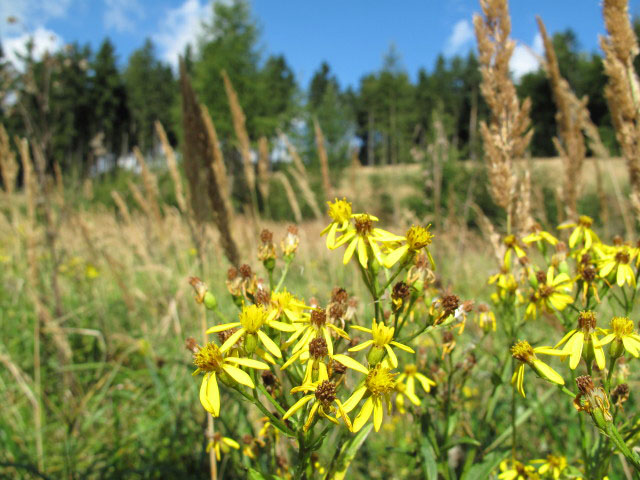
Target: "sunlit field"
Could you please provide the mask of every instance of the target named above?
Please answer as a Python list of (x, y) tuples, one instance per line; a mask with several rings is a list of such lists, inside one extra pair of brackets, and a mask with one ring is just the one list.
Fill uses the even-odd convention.
[[(161, 88), (129, 89), (127, 155), (114, 156), (118, 123), (102, 122), (98, 133), (69, 133), (65, 109), (79, 115), (81, 98), (70, 99), (55, 89), (75, 85), (70, 71), (84, 59), (75, 46), (51, 56), (26, 58), (21, 70), (2, 62), (4, 85), (0, 134), (0, 387), (0, 478), (75, 478), (344, 479), (633, 479), (640, 473), (640, 416), (636, 410), (640, 348), (637, 284), (640, 271), (640, 82), (633, 62), (640, 49), (625, 0), (604, 0), (602, 9), (607, 35), (601, 39), (601, 98), (608, 111), (600, 114), (564, 75), (562, 37), (548, 34), (541, 19), (537, 19), (544, 50), (539, 71), (515, 83), (508, 66), (514, 49), (507, 0), (481, 0), (473, 23), (478, 55), (473, 57), (474, 95), (457, 117), (443, 104), (419, 117), (402, 116), (409, 104), (368, 104), (365, 86), (336, 100), (330, 90), (314, 108), (312, 100), (276, 115), (258, 100), (282, 98), (229, 63), (206, 63), (207, 52), (234, 52), (251, 22), (248, 3), (215, 3), (218, 36), (181, 58), (177, 71), (154, 64), (172, 99), (164, 118), (153, 110)], [(542, 122), (539, 89), (548, 89), (555, 121), (552, 140), (533, 135)], [(100, 84), (100, 52), (89, 69), (92, 85)], [(369, 82), (406, 78), (387, 69)], [(102, 113), (104, 102), (84, 104)], [(128, 66), (122, 78), (136, 77)]]

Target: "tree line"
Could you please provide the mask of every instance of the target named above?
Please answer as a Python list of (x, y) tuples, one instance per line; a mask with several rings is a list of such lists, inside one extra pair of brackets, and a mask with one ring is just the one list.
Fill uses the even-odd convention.
[[(260, 29), (247, 0), (236, 0), (230, 3), (214, 3), (210, 21), (205, 21), (196, 48), (187, 47), (183, 56), (199, 98), (209, 109), (230, 162), (238, 155), (233, 146), (233, 126), (220, 72), (227, 71), (243, 107), (249, 136), (254, 141), (263, 136), (273, 140), (284, 131), (312, 163), (316, 161), (313, 121), (317, 119), (328, 142), (329, 160), (334, 166), (346, 165), (355, 146), (362, 165), (383, 165), (417, 161), (433, 134), (432, 122), (437, 115), (459, 158), (477, 158), (481, 146), (476, 134), (478, 122), (489, 115), (479, 90), (480, 76), (475, 52), (449, 58), (440, 55), (431, 69), (421, 68), (414, 82), (402, 64), (401, 54), (393, 45), (385, 55), (380, 70), (363, 75), (356, 86), (342, 87), (327, 61), (320, 64), (306, 89), (302, 89), (284, 55), (262, 55)], [(63, 170), (72, 170), (85, 177), (100, 158), (116, 163), (118, 158), (136, 145), (145, 153), (154, 152), (155, 140), (153, 122), (159, 120), (168, 132), (171, 142), (180, 145), (180, 102), (176, 76), (169, 65), (161, 61), (151, 39), (134, 51), (120, 69), (114, 44), (107, 37), (94, 53), (89, 45), (71, 44), (51, 55), (36, 59), (30, 44), (19, 68), (9, 64), (0, 47), (0, 117), (10, 134), (25, 135), (38, 142), (48, 162), (58, 161)], [(603, 92), (606, 81), (600, 54), (581, 51), (575, 34), (570, 29), (552, 36), (561, 70), (578, 96), (588, 95), (588, 110), (612, 152), (616, 152), (615, 138)], [(546, 76), (541, 70), (524, 75), (518, 82), (518, 95), (531, 98), (534, 135), (530, 150), (533, 156), (555, 156), (552, 139), (555, 134), (555, 108)], [(640, 22), (635, 21), (636, 31), (640, 33)]]

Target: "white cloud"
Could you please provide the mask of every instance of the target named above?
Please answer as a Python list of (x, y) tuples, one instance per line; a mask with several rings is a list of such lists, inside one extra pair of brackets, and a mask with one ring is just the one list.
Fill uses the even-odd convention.
[(445, 55), (450, 56), (460, 52), (463, 47), (471, 43), (474, 39), (474, 32), (470, 22), (464, 19), (457, 22), (454, 26), (451, 34), (447, 40), (444, 51)]
[(144, 17), (144, 11), (138, 0), (105, 0), (105, 7), (104, 24), (106, 29), (110, 30), (114, 30), (118, 32), (131, 32), (135, 31), (137, 21)]
[[(0, 29), (3, 39), (9, 36), (16, 36), (27, 31), (34, 30), (36, 27), (41, 26), (51, 19), (65, 17), (70, 9), (73, 0), (0, 0)], [(6, 20), (12, 16), (17, 22), (9, 24)]]
[(168, 11), (162, 24), (159, 28), (160, 33), (154, 36), (154, 40), (160, 49), (163, 59), (171, 64), (175, 69), (178, 63), (178, 59), (179, 55), (183, 54), (185, 49), (188, 44), (195, 46), (196, 40), (202, 31), (202, 22), (211, 18), (211, 6), (210, 2), (206, 0), (201, 4), (201, 0), (186, 0), (182, 5), (174, 9)]
[(30, 41), (33, 41), (33, 58), (40, 59), (46, 52), (53, 53), (60, 49), (63, 45), (62, 38), (53, 31), (39, 26), (34, 32), (20, 35), (3, 39), (3, 48), (6, 58), (13, 63), (16, 68), (21, 68), (22, 62), (18, 57), (27, 54), (27, 46)]
[(532, 47), (530, 47), (520, 44), (515, 47), (509, 66), (513, 74), (515, 81), (519, 81), (522, 76), (528, 73), (538, 70), (540, 65), (539, 58), (543, 53), (543, 41), (541, 35), (537, 33), (533, 41)]

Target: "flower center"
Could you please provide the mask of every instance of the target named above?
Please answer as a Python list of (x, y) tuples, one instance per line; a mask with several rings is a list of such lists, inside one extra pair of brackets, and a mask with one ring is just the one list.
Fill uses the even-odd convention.
[(458, 308), (460, 300), (458, 296), (454, 295), (443, 295), (441, 303), (445, 313), (452, 313)]
[(419, 250), (431, 244), (433, 236), (429, 231), (430, 225), (426, 227), (416, 226), (414, 225), (407, 231), (406, 236), (408, 245), (411, 250)]
[(309, 353), (314, 359), (318, 359), (322, 358), (327, 355), (328, 351), (327, 344), (325, 339), (321, 337), (317, 337), (312, 340), (309, 344)]
[(383, 366), (379, 362), (374, 369), (369, 371), (365, 382), (368, 389), (372, 395), (377, 396), (389, 393), (394, 389), (395, 385), (394, 376), (396, 375), (391, 373), (389, 368)]
[(621, 250), (623, 251), (620, 251), (615, 254), (615, 261), (623, 264), (628, 264), (630, 260), (630, 256), (628, 252), (625, 250)]
[(194, 354), (194, 364), (202, 371), (207, 372), (220, 371), (223, 361), (223, 357), (218, 347), (214, 343), (210, 342)]
[(583, 215), (579, 217), (579, 225), (586, 228), (590, 228), (591, 227), (593, 223), (593, 219), (591, 217), (584, 215)]
[(325, 406), (330, 405), (336, 398), (336, 387), (334, 383), (327, 380), (325, 380), (316, 388), (315, 395), (317, 400), (321, 402)]
[(385, 326), (383, 323), (374, 323), (372, 327), (372, 335), (374, 343), (377, 347), (381, 348), (390, 343), (393, 339), (394, 328)]
[(361, 236), (365, 237), (371, 234), (373, 227), (373, 221), (370, 216), (365, 214), (360, 216), (355, 219), (355, 226), (357, 233)]
[(578, 324), (580, 329), (587, 335), (588, 335), (594, 332), (596, 327), (596, 317), (595, 312), (591, 311), (581, 311), (578, 320)]
[(240, 315), (240, 321), (243, 327), (250, 333), (256, 333), (261, 327), (264, 323), (266, 316), (266, 312), (262, 306), (255, 305), (251, 305), (248, 307), (244, 306)]
[(633, 322), (629, 319), (625, 317), (614, 317), (611, 321), (611, 327), (615, 335), (619, 338), (631, 335), (634, 330), (634, 326)]
[(338, 223), (342, 223), (349, 220), (352, 214), (351, 203), (347, 202), (345, 198), (341, 200), (336, 199), (334, 203), (327, 202), (328, 206), (328, 214), (334, 221)]
[(535, 358), (535, 354), (530, 344), (526, 341), (520, 341), (511, 347), (512, 356), (516, 359), (524, 363), (529, 363)]
[(412, 364), (405, 365), (404, 372), (407, 376), (411, 376), (416, 374), (417, 373), (417, 369), (416, 365)]

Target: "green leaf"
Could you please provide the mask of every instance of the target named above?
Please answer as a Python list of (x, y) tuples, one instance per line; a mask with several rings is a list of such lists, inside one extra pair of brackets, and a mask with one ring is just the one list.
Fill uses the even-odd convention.
[(459, 480), (484, 480), (488, 478), (490, 474), (508, 454), (508, 451), (502, 452), (495, 451), (485, 456), (482, 462), (475, 465), (466, 472)]
[(357, 452), (362, 445), (373, 428), (373, 424), (371, 422), (365, 426), (353, 437), (343, 445), (336, 463), (335, 472), (326, 476), (332, 480), (343, 480), (351, 463)]
[(437, 480), (438, 476), (436, 456), (432, 446), (423, 436), (421, 439), (421, 446), (420, 450), (423, 458), (423, 470), (426, 480)]
[(481, 443), (477, 440), (473, 438), (469, 437), (459, 437), (461, 438), (453, 439), (449, 442), (443, 447), (440, 447), (445, 451), (457, 445), (467, 444), (470, 445), (477, 446), (481, 446)]

